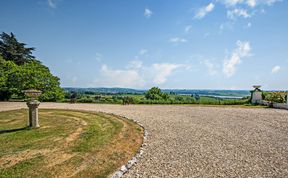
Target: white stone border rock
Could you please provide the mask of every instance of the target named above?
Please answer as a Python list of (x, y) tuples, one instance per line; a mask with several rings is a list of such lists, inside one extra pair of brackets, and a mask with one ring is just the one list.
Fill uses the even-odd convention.
[(137, 124), (141, 127), (143, 128), (144, 132), (143, 141), (140, 147), (140, 148), (134, 157), (132, 157), (131, 161), (130, 159), (126, 165), (122, 165), (120, 169), (113, 174), (112, 174), (111, 178), (119, 178), (121, 177), (130, 170), (132, 166), (136, 164), (138, 160), (142, 155), (147, 144), (146, 142), (148, 138), (148, 133), (144, 126), (138, 121), (133, 119), (128, 118), (124, 116), (113, 114), (115, 113), (107, 113), (110, 114), (115, 115), (131, 121)]

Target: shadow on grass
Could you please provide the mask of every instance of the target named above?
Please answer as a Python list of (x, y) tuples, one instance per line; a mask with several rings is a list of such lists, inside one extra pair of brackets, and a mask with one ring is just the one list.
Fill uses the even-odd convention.
[(25, 127), (13, 129), (1, 130), (0, 129), (0, 134), (10, 133), (24, 130), (28, 130), (30, 128), (26, 126)]

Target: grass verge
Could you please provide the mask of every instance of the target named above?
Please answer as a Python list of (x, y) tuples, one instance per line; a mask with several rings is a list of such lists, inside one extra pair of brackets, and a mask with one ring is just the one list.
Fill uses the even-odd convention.
[(131, 157), (135, 155), (143, 140), (143, 129), (133, 122), (114, 115), (99, 113), (62, 110), (54, 110), (42, 109), (39, 111), (40, 129), (30, 129), (26, 127), (28, 115), (26, 109), (12, 111), (0, 112), (0, 173), (1, 177), (105, 177), (127, 162)]

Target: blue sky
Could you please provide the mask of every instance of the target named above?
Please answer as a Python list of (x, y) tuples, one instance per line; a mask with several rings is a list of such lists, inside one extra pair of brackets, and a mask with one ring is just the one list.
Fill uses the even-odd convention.
[(251, 89), (252, 84), (260, 84), (265, 89), (288, 89), (288, 0), (177, 0), (121, 0), (88, 0), (84, 1), (74, 0), (9, 0), (0, 2), (0, 31), (13, 32), (19, 40), (26, 43), (32, 47), (36, 47), (35, 56), (51, 69), (53, 74), (60, 76), (62, 87), (124, 87), (144, 89), (154, 86), (165, 88), (212, 89)]

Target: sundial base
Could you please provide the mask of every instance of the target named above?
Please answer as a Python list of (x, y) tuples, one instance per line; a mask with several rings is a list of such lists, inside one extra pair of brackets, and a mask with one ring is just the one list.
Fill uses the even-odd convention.
[(27, 102), (27, 105), (29, 109), (29, 121), (28, 126), (31, 128), (38, 128), (40, 127), (38, 117), (38, 107), (40, 104), (40, 102), (35, 100), (33, 101), (31, 101)]

